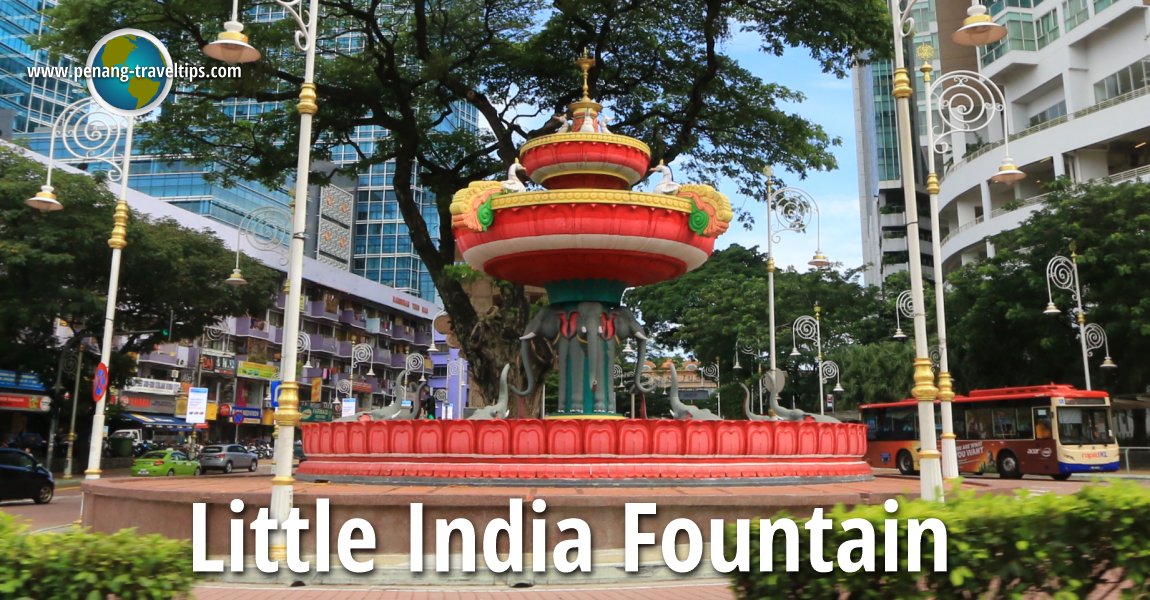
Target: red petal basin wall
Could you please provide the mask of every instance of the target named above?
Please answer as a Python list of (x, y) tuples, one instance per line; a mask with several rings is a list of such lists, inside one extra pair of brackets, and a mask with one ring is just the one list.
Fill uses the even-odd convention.
[(565, 479), (632, 479), (655, 480), (766, 478), (833, 478), (873, 476), (870, 468), (861, 459), (866, 447), (866, 426), (859, 424), (779, 421), (576, 420), (515, 419), (482, 421), (438, 420), (304, 423), (306, 462), (301, 463), (296, 474), (317, 480), (327, 477), (546, 480)]

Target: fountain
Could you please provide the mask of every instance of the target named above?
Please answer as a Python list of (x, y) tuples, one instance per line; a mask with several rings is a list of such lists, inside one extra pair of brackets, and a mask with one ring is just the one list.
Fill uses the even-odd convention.
[[(624, 289), (672, 279), (704, 264), (733, 217), (729, 200), (711, 186), (675, 182), (667, 165), (650, 166), (651, 150), (640, 140), (608, 131), (600, 104), (588, 96), (587, 74), (595, 60), (585, 56), (576, 61), (583, 71), (583, 98), (570, 104), (558, 132), (527, 141), (503, 181), (477, 181), (456, 193), (451, 204), (452, 224), (459, 250), (468, 264), (495, 278), (546, 288), (550, 302), (532, 318), (520, 341), (526, 388), (510, 390), (504, 368), (498, 403), (469, 420), (415, 420), (371, 415), (342, 422), (304, 424), (307, 460), (296, 472), (304, 480), (433, 481), (547, 480), (552, 483), (594, 480), (633, 481), (647, 485), (686, 479), (776, 483), (870, 479), (872, 470), (860, 459), (865, 450), (865, 425), (815, 421), (801, 414), (772, 417), (750, 414), (748, 420), (724, 420), (679, 402), (673, 419), (627, 419), (616, 410), (614, 359), (620, 343), (634, 337), (638, 349), (633, 386), (644, 392), (640, 370), (646, 357), (647, 337), (636, 317), (620, 303)], [(505, 418), (509, 391), (522, 395), (533, 394), (537, 382), (529, 357), (535, 343), (548, 343), (555, 349), (559, 378), (559, 410), (545, 419)], [(652, 193), (630, 189), (650, 172), (662, 175)], [(520, 177), (520, 170), (543, 189), (530, 189)]]

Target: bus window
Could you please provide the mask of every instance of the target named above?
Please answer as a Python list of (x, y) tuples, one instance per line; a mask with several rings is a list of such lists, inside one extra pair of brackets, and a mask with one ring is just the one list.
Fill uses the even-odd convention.
[(991, 422), (991, 411), (988, 409), (971, 409), (967, 411), (967, 433), (971, 439), (986, 439), (990, 436), (992, 431)]
[(1016, 437), (1016, 431), (1014, 415), (1014, 410), (1011, 408), (995, 409), (993, 412), (993, 424), (994, 428), (993, 433), (995, 438), (1002, 439), (1010, 439)]
[(1059, 440), (1062, 444), (1111, 444), (1115, 442), (1108, 423), (1108, 410), (1104, 408), (1078, 408), (1060, 407), (1057, 412)]
[(1035, 426), (1034, 431), (1034, 439), (1050, 439), (1052, 436), (1051, 422), (1050, 417), (1051, 409), (1043, 407), (1037, 407), (1033, 409)]

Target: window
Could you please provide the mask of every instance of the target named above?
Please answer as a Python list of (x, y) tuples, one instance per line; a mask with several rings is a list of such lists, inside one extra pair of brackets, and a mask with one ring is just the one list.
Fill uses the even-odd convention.
[(1150, 56), (1139, 60), (1094, 84), (1095, 99), (1096, 103), (1102, 102), (1130, 92), (1144, 88), (1150, 85)]
[(1060, 407), (1056, 413), (1058, 425), (1059, 441), (1063, 444), (1079, 445), (1092, 444), (1115, 444), (1112, 432), (1109, 426), (1108, 409), (1104, 408), (1080, 408)]
[(1040, 124), (1066, 115), (1066, 105), (1065, 101), (1061, 101), (1039, 113), (1030, 117), (1028, 121), (1028, 126), (1032, 127)]
[(1059, 38), (1060, 31), (1057, 19), (1057, 13), (1054, 9), (1038, 18), (1035, 29), (1036, 35), (1036, 44), (1038, 49), (1043, 48)]
[(1087, 0), (1068, 0), (1062, 3), (1062, 9), (1065, 27), (1068, 32), (1072, 29), (1085, 22), (1089, 17), (1088, 5)]

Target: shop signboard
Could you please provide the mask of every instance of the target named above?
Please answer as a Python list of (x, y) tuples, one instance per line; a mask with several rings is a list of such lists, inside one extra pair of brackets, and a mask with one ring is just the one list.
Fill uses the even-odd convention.
[(191, 388), (188, 395), (187, 404), (186, 422), (193, 424), (205, 423), (206, 419), (208, 400), (208, 388)]
[(49, 410), (51, 401), (48, 396), (34, 394), (0, 393), (0, 410), (25, 411), (36, 411), (45, 412)]
[(276, 380), (279, 376), (279, 372), (276, 366), (253, 362), (245, 361), (240, 361), (237, 366), (237, 376), (253, 379)]
[(40, 380), (38, 375), (33, 373), (12, 371), (10, 370), (0, 370), (0, 388), (33, 391), (47, 391), (45, 386)]

